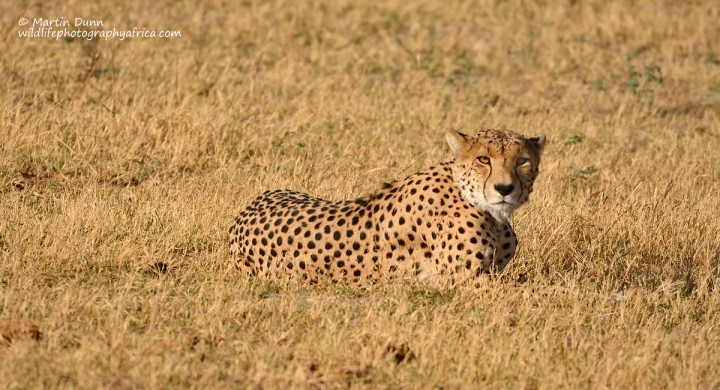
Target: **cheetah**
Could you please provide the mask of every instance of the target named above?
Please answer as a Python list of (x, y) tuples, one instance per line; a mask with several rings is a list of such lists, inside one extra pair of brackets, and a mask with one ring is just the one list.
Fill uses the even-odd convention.
[(412, 277), (424, 282), (445, 285), (471, 279), (482, 273), (502, 271), (514, 255), (517, 244), (516, 236), (508, 220), (514, 210), (527, 201), (532, 191), (545, 141), (544, 135), (527, 138), (507, 130), (482, 130), (472, 137), (450, 129), (445, 138), (455, 158), (393, 183), (387, 183), (378, 192), (352, 200), (329, 201), (291, 190), (265, 191), (236, 217), (229, 231), (231, 255), (237, 267), (248, 274), (275, 278), (300, 278), (314, 284), (321, 280), (366, 285), (385, 279)]

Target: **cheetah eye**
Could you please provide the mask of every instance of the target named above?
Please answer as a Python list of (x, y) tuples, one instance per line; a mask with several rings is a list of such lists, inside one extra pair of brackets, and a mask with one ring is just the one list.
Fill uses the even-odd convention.
[(490, 163), (490, 159), (486, 156), (481, 156), (477, 158), (478, 162), (479, 162), (484, 165), (489, 165)]
[(521, 157), (516, 160), (516, 163), (518, 166), (523, 165), (529, 161), (529, 159)]

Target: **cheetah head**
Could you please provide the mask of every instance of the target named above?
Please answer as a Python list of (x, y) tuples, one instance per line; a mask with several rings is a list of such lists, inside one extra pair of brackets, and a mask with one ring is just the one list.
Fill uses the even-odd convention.
[(471, 137), (455, 131), (448, 131), (446, 135), (447, 141), (455, 157), (453, 164), (453, 173), (455, 182), (463, 197), (477, 208), (488, 212), (501, 222), (507, 221), (513, 211), (528, 200), (535, 178), (537, 177), (541, 154), (545, 141), (545, 135), (528, 138), (508, 131), (494, 130), (484, 130)]

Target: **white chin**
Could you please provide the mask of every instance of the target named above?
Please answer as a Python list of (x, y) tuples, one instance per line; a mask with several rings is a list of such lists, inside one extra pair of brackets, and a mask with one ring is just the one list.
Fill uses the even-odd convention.
[(501, 204), (488, 204), (485, 210), (489, 212), (495, 219), (501, 222), (507, 222), (507, 221), (514, 210), (516, 206), (506, 203)]
[(488, 203), (485, 199), (480, 199), (476, 198), (474, 199), (468, 199), (470, 202), (472, 204), (481, 210), (487, 211), (498, 221), (503, 222), (507, 222), (510, 216), (516, 207), (516, 205), (507, 203), (495, 204)]

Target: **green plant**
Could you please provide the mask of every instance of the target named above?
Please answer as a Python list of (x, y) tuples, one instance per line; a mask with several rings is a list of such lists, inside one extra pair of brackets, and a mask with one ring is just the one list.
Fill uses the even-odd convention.
[(649, 65), (645, 66), (643, 71), (639, 71), (632, 62), (629, 57), (627, 61), (628, 73), (628, 77), (625, 83), (626, 88), (641, 102), (648, 105), (652, 105), (654, 103), (656, 87), (664, 83), (662, 75), (661, 68), (659, 65)]

